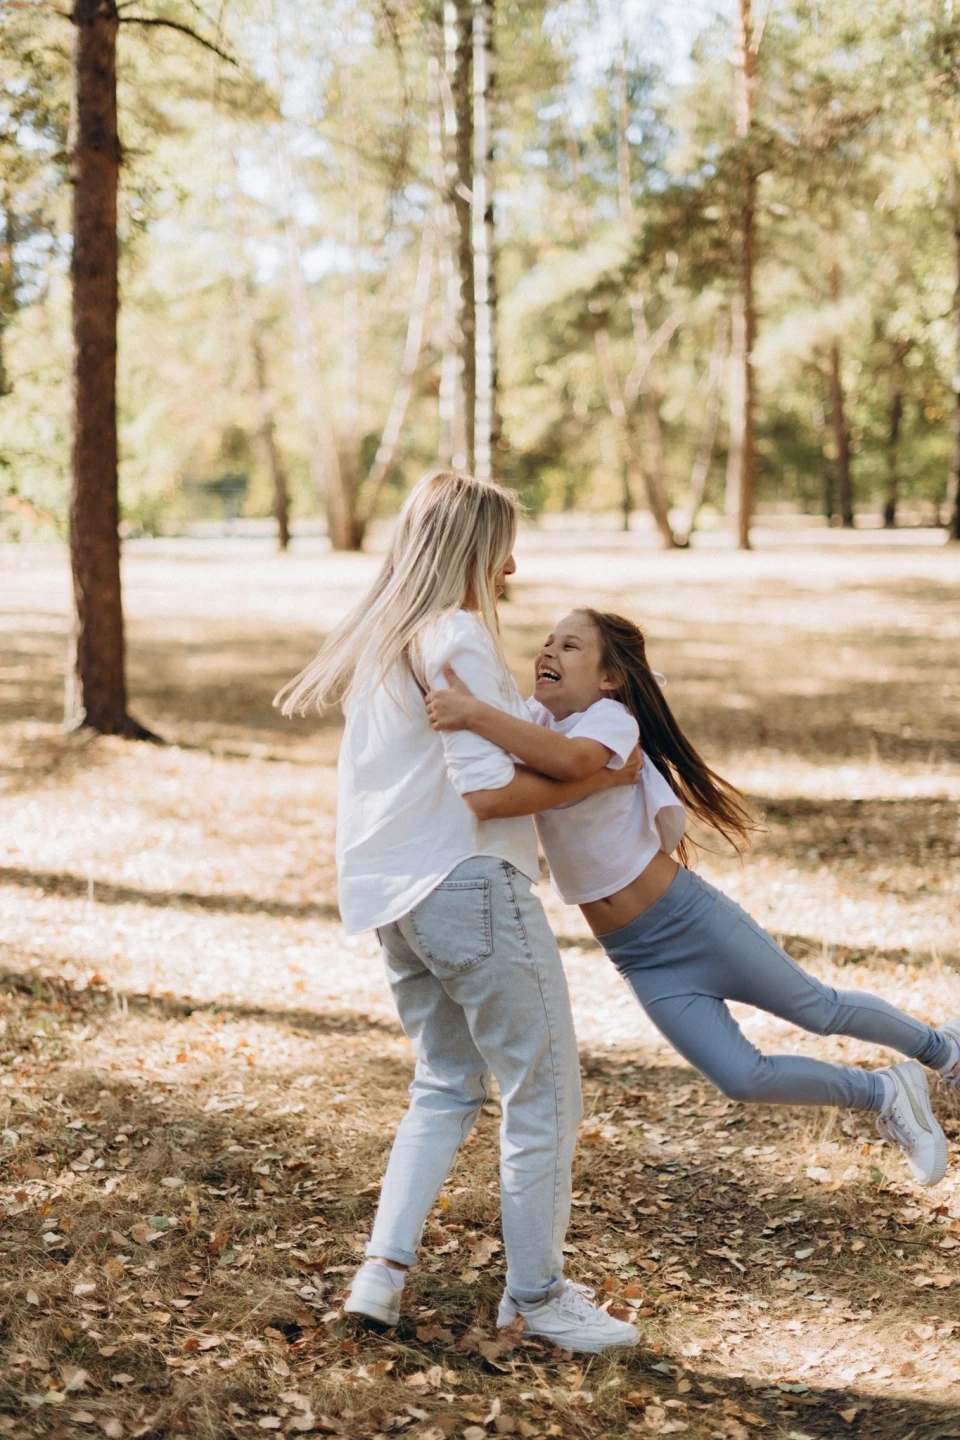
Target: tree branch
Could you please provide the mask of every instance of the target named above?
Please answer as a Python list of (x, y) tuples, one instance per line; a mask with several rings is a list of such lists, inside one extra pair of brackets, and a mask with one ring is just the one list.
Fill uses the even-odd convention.
[(120, 23), (169, 28), (187, 36), (225, 61), (240, 69), (240, 62), (232, 55), (225, 51), (216, 44), (204, 38), (189, 26), (173, 20), (162, 18), (131, 16), (122, 15), (118, 18)]

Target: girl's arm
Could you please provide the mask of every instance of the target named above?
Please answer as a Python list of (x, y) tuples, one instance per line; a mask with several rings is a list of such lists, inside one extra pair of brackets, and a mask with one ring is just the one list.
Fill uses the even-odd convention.
[(623, 767), (615, 771), (604, 768), (582, 779), (565, 781), (551, 779), (522, 766), (517, 768), (514, 779), (502, 788), (469, 792), (463, 795), (464, 800), (478, 820), (524, 816), (582, 799), (600, 791), (636, 783), (641, 771), (640, 751), (636, 749), (628, 758)]
[[(558, 781), (579, 781), (595, 775), (606, 767), (613, 752), (598, 741), (584, 738), (570, 738), (529, 721), (523, 720), (477, 698), (462, 681), (450, 665), (444, 665), (443, 670), (450, 689), (430, 691), (424, 699), (431, 727), (438, 731), (469, 730), (501, 748), (535, 770)], [(535, 809), (553, 808), (548, 805), (536, 805)], [(510, 813), (533, 813), (525, 810)], [(566, 803), (562, 799), (552, 804)]]

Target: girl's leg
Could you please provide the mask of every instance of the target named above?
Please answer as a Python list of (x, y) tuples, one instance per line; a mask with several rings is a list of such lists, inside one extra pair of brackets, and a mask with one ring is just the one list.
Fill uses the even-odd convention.
[[(842, 1034), (887, 1047), (937, 1070), (953, 1056), (952, 1038), (922, 1021), (915, 1019), (877, 996), (857, 990), (838, 990), (809, 975), (748, 915), (729, 901), (716, 907), (717, 919), (725, 911), (713, 956), (705, 959), (711, 979), (710, 991), (726, 999), (746, 1002), (817, 1034)], [(730, 908), (735, 909), (737, 921), (731, 926), (726, 923)]]
[(693, 1066), (731, 1099), (753, 1103), (827, 1105), (878, 1112), (883, 1107), (884, 1085), (874, 1072), (790, 1055), (764, 1055), (747, 1039), (722, 1000), (701, 993), (659, 999), (643, 1005), (647, 1014), (671, 1045)]

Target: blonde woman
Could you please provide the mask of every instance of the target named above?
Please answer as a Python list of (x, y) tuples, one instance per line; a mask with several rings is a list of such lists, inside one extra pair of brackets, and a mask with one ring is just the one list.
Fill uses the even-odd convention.
[(511, 493), (465, 474), (439, 470), (419, 481), (401, 510), (389, 556), (371, 590), (336, 629), (311, 665), (280, 696), (285, 714), (344, 701), (346, 724), (339, 760), (337, 859), (341, 915), (348, 934), (376, 928), (400, 1020), (417, 1056), (409, 1108), (395, 1136), (365, 1262), (355, 1276), (345, 1310), (392, 1326), (398, 1322), (406, 1270), (414, 1264), (425, 1220), (487, 1096), (488, 1073), (496, 1076), (501, 1094), (501, 1204), (507, 1275), (498, 1324), (523, 1314), (526, 1330), (568, 1349), (591, 1352), (636, 1344), (637, 1331), (593, 1305), (590, 1291), (563, 1279), (562, 1245), (569, 1220), (572, 1158), (582, 1110), (577, 1050), (566, 983), (554, 937), (530, 885), (540, 873), (532, 814), (635, 779), (639, 761), (575, 782), (554, 781), (517, 765), (501, 748), (467, 731), (435, 733), (428, 722), (422, 696), (443, 683), (443, 666), (451, 663), (476, 694), (517, 716), (524, 713), (502, 652), (495, 606), (506, 576), (513, 573), (517, 506)]

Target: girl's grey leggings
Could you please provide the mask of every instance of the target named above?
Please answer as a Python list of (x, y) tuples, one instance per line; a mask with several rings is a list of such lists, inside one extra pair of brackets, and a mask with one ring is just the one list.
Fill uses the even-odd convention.
[(671, 885), (659, 899), (631, 924), (598, 938), (658, 1029), (683, 1057), (731, 1099), (778, 1104), (826, 1105), (880, 1111), (885, 1090), (879, 1076), (868, 1070), (789, 1055), (764, 1055), (745, 1037), (724, 1001), (745, 1002), (817, 1034), (843, 1034), (888, 1047), (936, 1069), (953, 1053), (949, 1037), (873, 995), (834, 989), (804, 972), (743, 909), (695, 874), (681, 867)]

